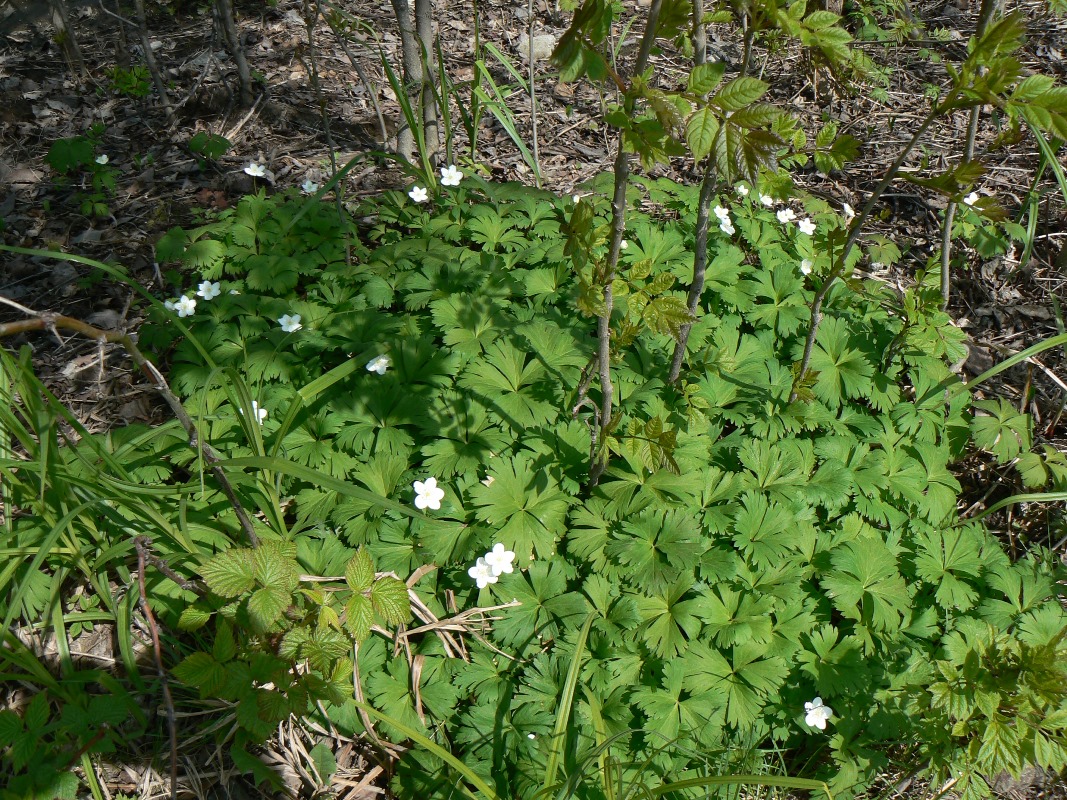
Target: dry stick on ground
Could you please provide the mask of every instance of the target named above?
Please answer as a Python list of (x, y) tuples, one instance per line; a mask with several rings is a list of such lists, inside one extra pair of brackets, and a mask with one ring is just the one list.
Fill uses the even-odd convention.
[[(239, 100), (241, 107), (248, 107), (252, 101), (251, 74), (243, 46), (236, 26), (233, 8), (230, 0), (215, 0), (215, 8), (227, 47), (237, 67), (239, 84)], [(143, 0), (136, 0), (141, 4)]]
[(59, 44), (70, 67), (72, 72), (78, 73), (82, 77), (88, 76), (81, 50), (70, 24), (69, 15), (65, 0), (49, 0), (51, 12), (52, 23), (56, 30), (55, 41)]
[[(957, 207), (955, 200), (950, 200), (947, 206), (942, 231), (941, 256), (941, 282), (942, 310), (947, 309), (949, 303), (951, 286), (950, 266), (952, 243), (952, 230)], [(980, 111), (981, 107), (976, 105), (970, 111), (963, 155), (963, 163), (967, 163), (973, 158)], [(975, 36), (977, 40), (981, 39), (999, 6), (998, 0), (982, 0)]]
[[(630, 175), (629, 156), (625, 149), (623, 137), (620, 133), (614, 168), (614, 189), (612, 203), (612, 223), (610, 247), (602, 279), (604, 283), (603, 293), (604, 313), (597, 318), (598, 359), (601, 394), (600, 425), (600, 455), (590, 466), (589, 486), (595, 486), (608, 465), (608, 436), (612, 420), (614, 394), (611, 376), (611, 319), (613, 308), (613, 295), (612, 286), (618, 262), (625, 225), (626, 205), (626, 191)], [(652, 0), (646, 19), (646, 26), (632, 74), (640, 75), (644, 72), (654, 41), (662, 0)], [(632, 96), (627, 95), (624, 101), (624, 110), (627, 116), (633, 116), (635, 101)]]
[(131, 337), (124, 333), (102, 330), (80, 320), (48, 312), (37, 312), (0, 296), (0, 302), (17, 309), (33, 318), (0, 324), (0, 339), (28, 331), (52, 331), (58, 338), (58, 329), (70, 330), (95, 341), (120, 344), (125, 348), (138, 368), (154, 383), (156, 388), (187, 433), (190, 446), (200, 452), (234, 511), (245, 534), (253, 547), (258, 547), (259, 541), (251, 521), (220, 465), (221, 460), (210, 445), (200, 439), (195, 424), (158, 369), (145, 358)]
[(135, 0), (135, 8), (138, 34), (144, 59), (148, 69), (161, 105), (169, 122), (174, 118), (174, 112), (158, 63), (155, 58), (148, 32), (144, 0)]
[(148, 624), (152, 639), (154, 660), (163, 693), (170, 741), (170, 792), (171, 800), (177, 800), (177, 775), (178, 759), (176, 718), (166, 670), (163, 664), (158, 628), (147, 598), (145, 578), (146, 562), (146, 551), (151, 542), (147, 537), (139, 536), (134, 539), (138, 560), (138, 584), (140, 595), (140, 606)]
[[(340, 25), (336, 24), (331, 16), (323, 14), (324, 18), (337, 38), (341, 47), (364, 87), (373, 109), (379, 126), (380, 142), (383, 147), (387, 145), (389, 137), (385, 120), (377, 96), (377, 87), (371, 83), (359, 62), (353, 55), (344, 31)], [(333, 5), (328, 4), (331, 10), (340, 15), (347, 15), (347, 13)], [(320, 13), (322, 13), (320, 4)]]

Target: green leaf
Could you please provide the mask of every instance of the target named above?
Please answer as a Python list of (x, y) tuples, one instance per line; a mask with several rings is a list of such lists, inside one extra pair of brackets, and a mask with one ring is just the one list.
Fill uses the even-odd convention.
[(232, 598), (250, 590), (254, 584), (254, 564), (251, 549), (234, 549), (218, 554), (200, 568), (200, 572), (211, 591), (223, 598)]
[(388, 624), (397, 625), (407, 622), (410, 618), (410, 600), (406, 585), (396, 578), (385, 576), (375, 581), (371, 588), (370, 599), (375, 612), (385, 620)]
[(689, 92), (699, 95), (704, 95), (714, 90), (719, 84), (724, 76), (726, 65), (724, 61), (700, 64), (694, 67), (690, 73), (687, 87)]
[(691, 116), (686, 126), (686, 141), (695, 160), (700, 161), (711, 151), (719, 130), (719, 122), (713, 110), (708, 106), (699, 110)]
[(834, 606), (846, 616), (877, 630), (888, 631), (899, 630), (910, 613), (910, 601), (907, 588), (897, 568), (896, 558), (883, 542), (867, 537), (840, 545), (831, 554), (833, 569), (822, 578), (822, 586)]
[(343, 624), (356, 642), (364, 642), (370, 634), (373, 622), (374, 610), (369, 598), (360, 593), (354, 593), (345, 604), (345, 616)]
[(498, 459), (501, 463), (488, 471), (494, 480), (488, 487), (478, 483), (469, 491), (478, 518), (497, 528), (496, 541), (500, 542), (516, 553), (516, 562), (523, 565), (535, 555), (544, 558), (554, 554), (557, 540), (564, 534), (564, 521), (571, 499), (564, 494), (550, 473), (534, 468), (529, 458), (521, 454), (510, 460)]
[(348, 586), (355, 592), (363, 592), (370, 588), (375, 579), (375, 571), (373, 562), (368, 552), (362, 546), (348, 562), (345, 568), (345, 580)]
[(282, 615), (292, 601), (292, 594), (276, 586), (267, 586), (255, 591), (249, 599), (248, 604), (248, 610), (251, 621), (256, 630), (263, 632), (267, 631)]
[(320, 785), (325, 786), (330, 786), (330, 779), (337, 770), (337, 761), (332, 751), (324, 742), (320, 742), (311, 749), (308, 754), (320, 779)]
[(187, 657), (174, 668), (173, 672), (178, 679), (184, 683), (200, 690), (202, 697), (215, 696), (226, 683), (227, 677), (225, 668), (210, 655), (203, 652), (196, 652)]
[(207, 623), (211, 617), (211, 612), (196, 605), (190, 605), (183, 609), (179, 618), (178, 625), (179, 629), (185, 631), (193, 631), (198, 629)]
[(769, 89), (769, 84), (755, 78), (744, 76), (733, 79), (725, 84), (719, 92), (714, 96), (713, 101), (723, 111), (737, 111), (755, 102)]

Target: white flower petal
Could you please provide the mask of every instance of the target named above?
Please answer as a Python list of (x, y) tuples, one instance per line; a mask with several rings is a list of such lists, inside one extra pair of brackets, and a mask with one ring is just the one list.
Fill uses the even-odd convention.
[(302, 328), (301, 319), (301, 315), (297, 314), (291, 315), (287, 314), (279, 318), (278, 322), (283, 331), (287, 333), (292, 333)]
[(428, 198), (428, 192), (426, 188), (415, 185), (408, 193), (409, 197), (416, 203), (424, 203)]

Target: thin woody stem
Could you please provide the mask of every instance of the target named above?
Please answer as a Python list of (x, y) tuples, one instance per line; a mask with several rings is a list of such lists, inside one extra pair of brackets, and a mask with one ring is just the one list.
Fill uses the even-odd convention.
[(846, 259), (857, 242), (863, 225), (877, 202), (895, 178), (909, 154), (934, 121), (949, 105), (955, 95), (951, 95), (932, 109), (880, 181), (849, 227), (846, 240), (823, 284), (816, 292), (811, 305), (811, 319), (800, 366), (795, 377), (790, 397), (791, 402), (797, 399), (798, 389), (806, 374), (811, 362), (814, 346), (822, 316), (821, 310), (826, 297), (831, 287), (844, 270)]
[(235, 512), (242, 529), (253, 547), (258, 547), (259, 541), (251, 521), (220, 465), (222, 459), (207, 443), (203, 442), (193, 421), (158, 369), (145, 358), (129, 334), (100, 329), (77, 319), (47, 312), (36, 312), (0, 297), (5, 304), (16, 306), (25, 313), (33, 314), (31, 318), (0, 324), (0, 338), (35, 330), (48, 331), (69, 330), (99, 342), (120, 344), (130, 355), (135, 364), (152, 382), (186, 432), (190, 446), (202, 453), (204, 459)]

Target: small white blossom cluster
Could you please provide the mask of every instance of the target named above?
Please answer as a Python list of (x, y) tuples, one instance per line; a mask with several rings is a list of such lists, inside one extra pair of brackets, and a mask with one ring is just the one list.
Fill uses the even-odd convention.
[[(175, 311), (179, 317), (183, 318), (191, 316), (195, 313), (197, 302), (196, 298), (186, 295), (164, 301), (164, 307), (169, 311)], [(198, 286), (196, 295), (206, 301), (210, 301), (222, 294), (220, 283), (204, 280)]]
[(713, 210), (715, 215), (719, 221), (720, 230), (729, 235), (733, 235), (736, 231), (732, 223), (729, 210), (721, 206), (717, 205)]
[(468, 569), (468, 574), (476, 583), (480, 590), (489, 585), (497, 582), (501, 574), (514, 572), (513, 563), (516, 553), (506, 549), (502, 543), (496, 543), (491, 551), (487, 552), (483, 557), (479, 557), (474, 565)]
[[(442, 167), (440, 182), (442, 186), (451, 187), (458, 186), (465, 175), (458, 168), (453, 165), (446, 167)], [(422, 203), (428, 201), (428, 190), (424, 187), (414, 185), (408, 193), (408, 195), (414, 203)]]
[(797, 220), (797, 227), (803, 234), (810, 235), (814, 234), (817, 225), (809, 218), (805, 218), (798, 221), (796, 212), (792, 209), (787, 207), (776, 212), (776, 216), (779, 222), (784, 225)]

